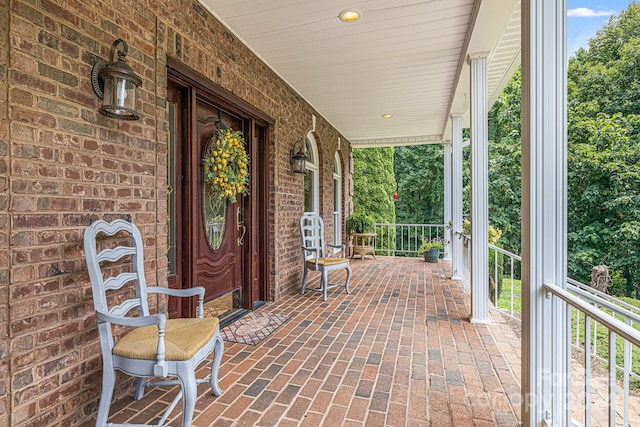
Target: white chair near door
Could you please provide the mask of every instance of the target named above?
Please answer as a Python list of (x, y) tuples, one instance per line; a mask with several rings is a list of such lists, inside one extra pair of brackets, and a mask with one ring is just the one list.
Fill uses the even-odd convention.
[[(178, 402), (182, 398), (182, 427), (191, 427), (195, 405), (198, 383), (208, 383), (214, 395), (218, 396), (222, 393), (218, 384), (218, 372), (224, 349), (217, 318), (203, 318), (204, 288), (200, 287), (179, 290), (157, 287), (147, 287), (144, 273), (143, 242), (139, 229), (133, 224), (124, 220), (115, 220), (110, 223), (100, 220), (87, 227), (84, 234), (84, 245), (88, 271), (92, 285), (93, 299), (100, 339), (103, 363), (102, 389), (96, 422), (96, 427), (113, 426), (107, 422), (116, 379), (116, 370), (136, 378), (135, 400), (141, 399), (146, 386), (181, 384), (181, 390), (165, 412), (158, 425), (162, 425)], [(197, 318), (168, 319), (162, 314), (149, 314), (148, 295), (152, 293), (181, 297), (199, 297)], [(195, 369), (213, 353), (210, 377), (196, 380)], [(147, 379), (155, 377), (178, 377), (174, 379), (152, 382)], [(122, 327), (129, 327), (129, 331), (122, 335)], [(120, 332), (114, 335), (114, 325)], [(132, 288), (127, 294), (127, 286)]]
[[(349, 281), (351, 276), (351, 272), (349, 260), (345, 256), (345, 245), (339, 245), (325, 244), (324, 237), (324, 222), (320, 216), (316, 214), (304, 214), (299, 221), (302, 244), (302, 249), (304, 269), (301, 290), (304, 295), (306, 288), (307, 274), (309, 270), (316, 271), (321, 273), (320, 288), (310, 288), (308, 289), (323, 293), (323, 301), (327, 301), (327, 290), (339, 286), (343, 286), (349, 295)], [(346, 279), (344, 284), (332, 283), (328, 283), (328, 274), (330, 271), (341, 270), (346, 269)], [(342, 258), (329, 257), (325, 255), (327, 247), (341, 249)]]

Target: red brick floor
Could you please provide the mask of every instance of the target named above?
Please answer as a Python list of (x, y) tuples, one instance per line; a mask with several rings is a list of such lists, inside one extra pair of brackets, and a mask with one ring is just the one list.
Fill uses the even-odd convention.
[[(321, 295), (314, 292), (292, 295), (259, 309), (289, 315), (293, 317), (264, 341), (254, 346), (226, 342), (221, 372), (222, 396), (215, 398), (205, 384), (200, 386), (194, 426), (438, 426), (515, 426), (519, 412), (519, 384), (488, 326), (469, 324), (469, 297), (458, 283), (446, 279), (450, 263), (429, 264), (417, 259), (378, 257), (378, 259), (352, 260), (351, 295), (338, 288), (331, 291), (327, 302), (322, 302)], [(109, 422), (156, 423), (163, 407), (176, 393), (176, 387), (170, 389), (152, 388), (141, 401), (133, 402), (130, 396), (115, 402)], [(180, 406), (172, 413), (170, 425), (179, 426)], [(332, 281), (343, 280), (343, 272), (332, 275)]]

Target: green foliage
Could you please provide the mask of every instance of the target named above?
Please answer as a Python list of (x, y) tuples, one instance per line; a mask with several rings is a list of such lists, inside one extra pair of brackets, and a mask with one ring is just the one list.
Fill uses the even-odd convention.
[(620, 59), (620, 50), (629, 42), (633, 39), (640, 39), (640, 7), (634, 1), (624, 10), (620, 14), (612, 16), (607, 24), (597, 32), (596, 36), (589, 41), (589, 47), (586, 51), (581, 49), (583, 54), (592, 58), (594, 63), (606, 63)]
[(398, 198), (396, 212), (397, 223), (414, 224), (443, 224), (444, 213), (443, 209), (444, 203), (444, 171), (443, 146), (439, 145), (424, 145), (400, 147), (396, 148), (394, 157), (395, 171), (395, 176), (398, 186)]
[(502, 235), (502, 231), (493, 227), (494, 226), (490, 225), (488, 227), (488, 240), (489, 244), (496, 245), (497, 245), (498, 241), (501, 237)]
[[(513, 309), (513, 313), (519, 317), (521, 313), (522, 297), (521, 284), (521, 280), (508, 278), (504, 280), (501, 291), (499, 294), (498, 303), (498, 308), (505, 310), (509, 313)], [(511, 296), (513, 292), (513, 307), (512, 306), (512, 300)]]
[[(393, 198), (393, 194), (396, 189), (396, 184), (394, 174), (394, 150), (391, 146), (383, 148), (366, 148), (353, 150), (354, 171), (353, 175), (354, 185), (353, 201), (354, 205), (354, 213), (366, 215), (376, 223), (383, 223), (392, 224), (396, 222), (395, 204)], [(377, 245), (383, 249), (395, 246), (394, 238), (387, 235), (388, 229), (375, 230), (378, 234), (377, 241), (381, 243)]]
[(638, 295), (640, 283), (640, 153), (640, 67), (636, 67), (640, 59), (640, 5), (631, 2), (628, 8), (610, 20), (589, 43), (589, 48), (580, 50), (570, 61), (568, 71), (569, 106), (568, 111), (568, 217), (569, 275), (583, 282), (589, 282), (592, 266), (603, 263), (607, 264), (614, 280), (609, 292), (616, 295)]
[(581, 49), (576, 53), (576, 57), (570, 61), (568, 70), (569, 76), (569, 90), (570, 102), (576, 105), (582, 103), (592, 104), (597, 112), (603, 112), (609, 115), (620, 113), (624, 115), (640, 113), (640, 93), (639, 88), (640, 68), (636, 65), (640, 56), (640, 6), (634, 2), (618, 15), (610, 18), (608, 23), (590, 40), (588, 49)]
[(346, 226), (347, 232), (351, 234), (356, 233), (361, 233), (372, 232), (374, 227), (375, 223), (372, 217), (366, 214), (354, 212), (347, 218), (346, 222)]
[[(490, 224), (489, 225), (487, 230), (488, 234), (488, 243), (492, 245), (496, 245), (498, 241), (501, 237), (503, 233), (502, 230), (497, 229)], [(463, 231), (462, 229), (463, 234), (471, 235), (472, 231), (471, 222), (470, 220), (465, 218), (463, 221)]]
[(516, 253), (521, 253), (521, 130), (520, 126), (521, 106), (521, 70), (518, 69), (505, 88), (499, 98), (490, 110), (489, 114), (488, 187), (488, 204), (489, 222), (502, 232), (501, 246), (510, 251)]
[[(610, 273), (611, 279), (607, 292), (612, 295), (616, 295), (619, 299), (623, 300), (630, 299), (623, 296), (628, 293), (627, 286), (627, 282), (620, 271), (614, 271)], [(640, 304), (640, 300), (633, 299), (635, 302)]]
[(570, 251), (569, 266), (570, 275), (580, 281), (588, 282), (592, 266), (602, 263), (607, 264), (611, 270), (620, 272), (628, 281), (623, 293), (630, 296), (640, 282), (638, 267), (640, 260), (640, 173), (637, 166), (640, 162), (640, 147), (637, 133), (639, 115), (622, 116), (619, 112), (611, 116), (601, 112), (592, 117), (580, 109), (569, 112), (569, 141), (568, 162), (570, 166), (568, 178), (569, 191), (568, 206), (569, 229), (568, 238)]
[(428, 252), (432, 249), (436, 249), (443, 250), (446, 242), (443, 238), (435, 238), (431, 239), (425, 238), (421, 238), (422, 243), (418, 251), (420, 253)]
[(393, 194), (396, 189), (396, 184), (394, 176), (394, 150), (391, 146), (382, 148), (357, 148), (353, 150), (354, 171), (353, 175), (354, 185), (353, 201), (354, 205), (354, 212), (370, 215), (376, 223), (388, 223), (392, 224), (396, 222)]
[(471, 233), (471, 222), (470, 220), (465, 218), (464, 220), (463, 218), (463, 231), (462, 229), (463, 234), (470, 235)]

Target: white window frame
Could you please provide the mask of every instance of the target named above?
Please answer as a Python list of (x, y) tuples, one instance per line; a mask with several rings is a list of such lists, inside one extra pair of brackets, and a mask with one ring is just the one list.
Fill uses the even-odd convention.
[[(334, 245), (342, 245), (342, 171), (341, 163), (338, 151), (336, 152), (334, 158), (334, 170), (333, 174), (334, 192), (334, 209), (333, 213), (334, 227)], [(339, 252), (341, 250), (336, 247), (335, 252)]]
[[(311, 182), (310, 188), (312, 193), (312, 211), (306, 211), (306, 205), (305, 208), (305, 213), (313, 213), (320, 214), (319, 209), (319, 158), (317, 144), (311, 131), (306, 135), (305, 150), (307, 156), (306, 167), (307, 175)], [(306, 200), (306, 194), (305, 196), (305, 202)]]

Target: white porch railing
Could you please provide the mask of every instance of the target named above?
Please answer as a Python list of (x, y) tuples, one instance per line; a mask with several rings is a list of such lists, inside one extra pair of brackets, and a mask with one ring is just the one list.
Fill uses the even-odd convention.
[[(573, 396), (574, 399), (580, 398), (579, 407), (584, 409), (584, 425), (574, 420), (572, 425), (591, 427), (591, 392), (593, 376), (592, 361), (597, 360), (609, 368), (609, 425), (617, 425), (616, 410), (616, 390), (619, 378), (622, 385), (623, 402), (620, 406), (622, 426), (630, 426), (629, 397), (633, 387), (637, 391), (640, 387), (640, 370), (632, 366), (633, 357), (640, 358), (640, 309), (590, 287), (573, 279), (568, 279), (567, 290), (553, 285), (546, 285), (549, 293), (566, 301), (571, 307), (572, 348), (580, 352), (583, 356), (585, 387), (583, 396)], [(489, 266), (492, 283), (489, 285), (498, 291), (491, 293), (492, 308), (513, 319), (520, 321), (522, 295), (520, 285), (521, 257), (515, 254), (493, 245), (489, 245)], [(460, 235), (465, 240), (463, 262), (465, 268), (469, 270), (470, 236)], [(623, 357), (617, 357), (620, 348)]]
[[(520, 320), (520, 303), (521, 294), (515, 284), (520, 281), (521, 263), (521, 257), (508, 251), (493, 245), (489, 244), (489, 262), (490, 276), (494, 282), (493, 288), (498, 290), (490, 294), (494, 307), (498, 308), (505, 314), (514, 319)], [(500, 308), (499, 300), (505, 290), (508, 286), (508, 301), (507, 308)]]
[[(584, 424), (580, 424), (574, 421), (573, 425), (591, 426), (591, 409), (592, 397), (591, 393), (593, 348), (591, 337), (591, 328), (593, 323), (594, 334), (599, 324), (608, 331), (608, 350), (606, 358), (599, 358), (607, 362), (608, 368), (609, 391), (608, 395), (609, 417), (609, 425), (613, 426), (617, 425), (617, 408), (616, 401), (618, 372), (623, 371), (623, 389), (622, 422), (624, 426), (629, 426), (629, 395), (630, 391), (629, 378), (632, 371), (632, 345), (637, 350), (640, 346), (640, 332), (628, 324), (598, 308), (605, 300), (597, 296), (584, 291), (569, 283), (566, 290), (551, 284), (544, 284), (545, 287), (550, 294), (561, 299), (570, 305), (575, 313), (582, 313), (584, 317), (584, 365), (585, 385), (583, 401), (584, 409)], [(623, 363), (621, 368), (617, 362), (617, 348), (620, 341), (624, 347)], [(628, 311), (623, 309), (615, 309), (616, 312)], [(580, 291), (580, 295), (574, 295), (575, 291)], [(593, 345), (598, 341), (594, 338)], [(576, 329), (580, 330), (580, 324)], [(629, 312), (624, 315), (628, 316)]]
[(376, 254), (391, 256), (419, 256), (420, 254), (418, 250), (422, 243), (421, 237), (430, 238), (443, 238), (445, 235), (445, 224), (375, 224), (374, 231), (377, 235), (375, 243), (375, 247)]

